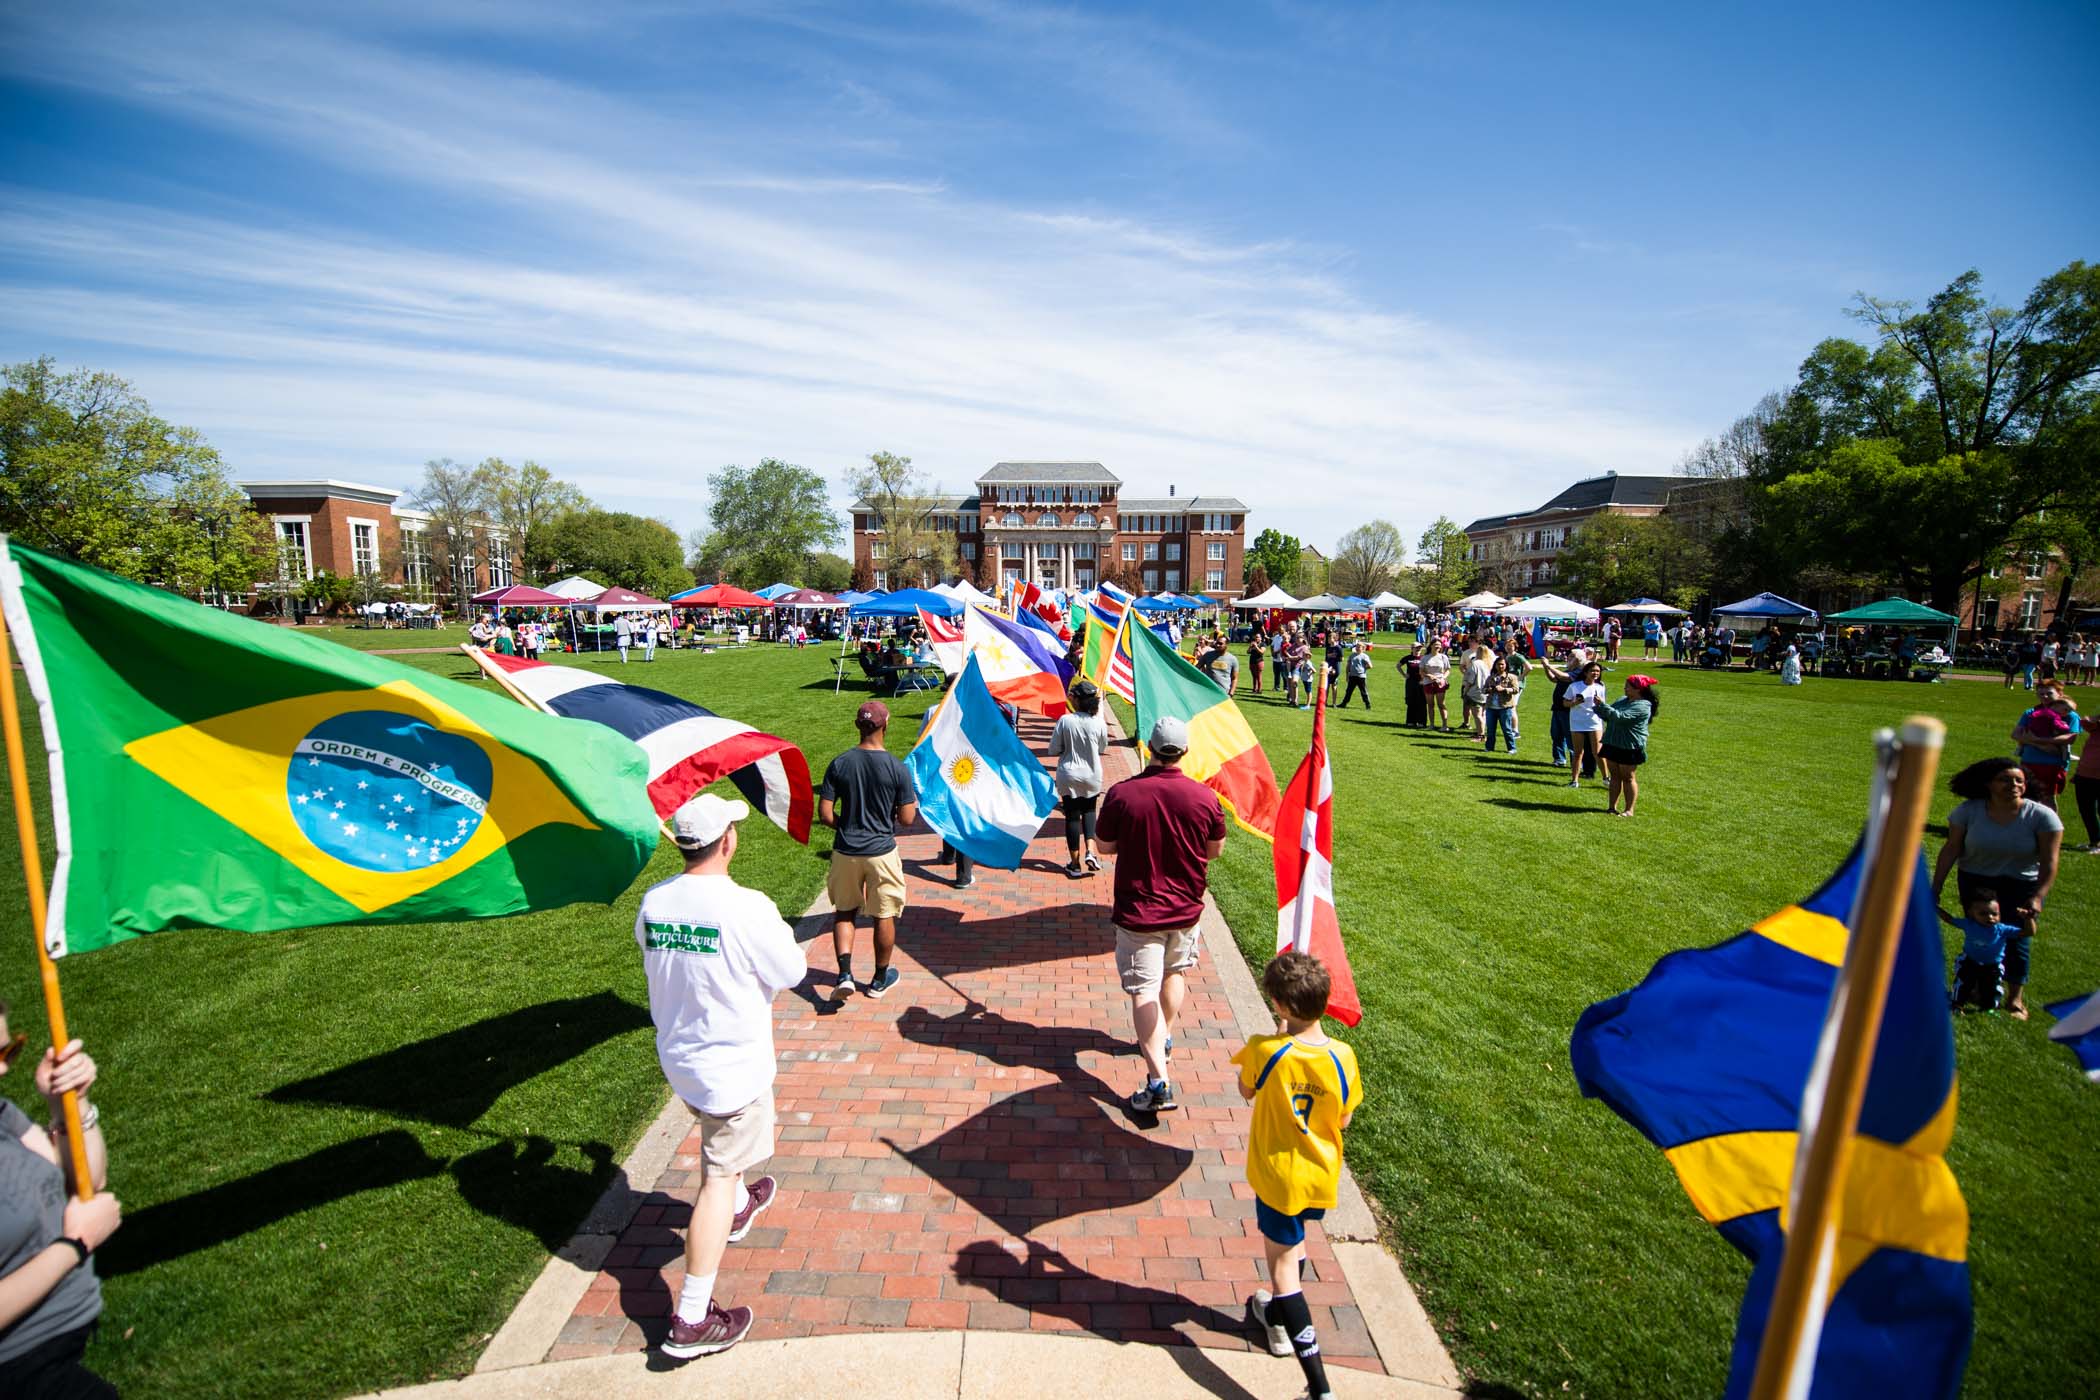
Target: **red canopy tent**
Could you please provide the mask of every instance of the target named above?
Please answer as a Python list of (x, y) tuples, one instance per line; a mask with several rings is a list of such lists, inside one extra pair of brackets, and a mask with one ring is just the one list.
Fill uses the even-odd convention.
[(509, 585), (473, 595), (471, 602), (494, 607), (566, 607), (571, 599), (527, 585)]
[(843, 609), (851, 606), (836, 596), (812, 589), (800, 589), (778, 596), (772, 600), (775, 607), (831, 609)]
[(775, 605), (772, 601), (727, 584), (719, 583), (674, 595), (670, 602), (679, 607), (750, 608), (769, 608)]
[(597, 613), (647, 611), (668, 607), (666, 602), (628, 589), (615, 587), (609, 588), (589, 599), (563, 601), (571, 610)]

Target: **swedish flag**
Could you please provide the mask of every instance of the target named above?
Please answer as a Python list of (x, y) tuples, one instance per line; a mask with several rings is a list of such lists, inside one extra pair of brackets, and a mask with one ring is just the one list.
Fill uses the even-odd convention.
[(638, 872), (657, 842), (657, 819), (646, 795), (647, 759), (636, 745), (605, 727), (540, 714), (468, 686), (283, 629), (244, 619), (0, 540), (0, 604), (41, 712), (57, 846), (46, 936), (54, 957), (169, 928), (196, 926), (261, 931), (343, 922), (407, 922), (492, 916), (618, 896)]
[[(1588, 1008), (1572, 1033), (1571, 1058), (1583, 1094), (1601, 1099), (1663, 1150), (1695, 1208), (1755, 1264), (1739, 1314), (1727, 1394), (1748, 1392), (1780, 1264), (1806, 1086), (1844, 957), (1864, 861), (1859, 847), (1816, 894), (1717, 946), (1663, 957), (1638, 988)], [(1960, 1387), (1972, 1330), (1965, 1203), (1945, 1157), (1956, 1117), (1956, 1077), (1940, 935), (1920, 854), (1841, 1201), (1838, 1240), (1810, 1395), (1954, 1396)]]

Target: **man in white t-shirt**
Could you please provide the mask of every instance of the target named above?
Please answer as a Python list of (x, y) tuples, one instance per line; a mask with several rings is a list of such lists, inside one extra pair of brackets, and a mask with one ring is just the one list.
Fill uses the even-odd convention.
[(727, 1350), (748, 1332), (754, 1315), (749, 1307), (722, 1308), (712, 1300), (713, 1287), (727, 1243), (740, 1239), (773, 1198), (776, 1184), (770, 1175), (745, 1184), (744, 1174), (772, 1157), (775, 1135), (773, 1089), (776, 1067), (770, 1004), (777, 992), (798, 984), (806, 974), (806, 959), (791, 929), (767, 895), (738, 885), (727, 872), (738, 845), (737, 823), (749, 815), (749, 805), (703, 792), (680, 808), (670, 820), (672, 837), (685, 859), (685, 872), (651, 888), (642, 899), (634, 930), (642, 951), (659, 1061), (668, 1082), (694, 1115), (701, 1140), (701, 1182), (687, 1231), (684, 1287), (662, 1350), (671, 1357), (686, 1358)]

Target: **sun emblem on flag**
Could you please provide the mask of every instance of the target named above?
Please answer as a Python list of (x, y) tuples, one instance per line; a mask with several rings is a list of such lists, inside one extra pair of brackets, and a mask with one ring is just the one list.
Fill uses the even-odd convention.
[(980, 771), (980, 762), (973, 753), (965, 752), (954, 757), (946, 766), (946, 776), (951, 786), (959, 790), (966, 789), (976, 780)]

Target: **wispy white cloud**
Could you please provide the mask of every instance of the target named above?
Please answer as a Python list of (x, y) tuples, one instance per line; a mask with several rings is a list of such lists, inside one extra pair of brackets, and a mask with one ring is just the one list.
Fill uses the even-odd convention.
[[(296, 153), (316, 170), (378, 182), (446, 215), (414, 237), (318, 220), (268, 196), (200, 211), (0, 189), (0, 264), (10, 269), (0, 344), (11, 359), (59, 346), (132, 375), (161, 411), (206, 430), (244, 475), (316, 470), (404, 482), (424, 457), (537, 456), (608, 500), (697, 524), (707, 471), (772, 454), (838, 473), (878, 446), (906, 452), (953, 488), (1001, 457), (1100, 458), (1146, 495), (1166, 487), (1241, 495), (1266, 523), (1324, 542), (1371, 513), (1415, 531), (1439, 512), (1463, 517), (1532, 502), (1580, 473), (1664, 468), (1702, 428), (1652, 421), (1633, 392), (1589, 368), (1530, 363), (1517, 340), (1480, 341), (1357, 296), (1342, 273), (1347, 252), (1228, 235), (1107, 208), (1032, 207), (988, 199), (883, 162), (822, 164), (592, 86), (264, 21), (199, 29), (148, 15), (37, 41), (0, 65)], [(1051, 34), (1060, 45), (1107, 41), (1085, 29)], [(1024, 23), (1004, 8), (984, 11), (988, 25)]]

